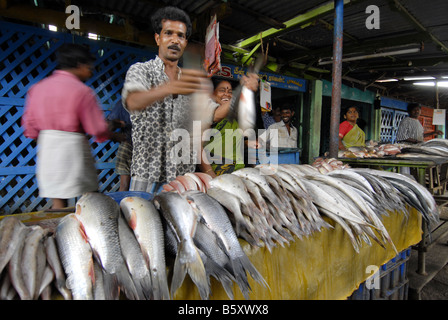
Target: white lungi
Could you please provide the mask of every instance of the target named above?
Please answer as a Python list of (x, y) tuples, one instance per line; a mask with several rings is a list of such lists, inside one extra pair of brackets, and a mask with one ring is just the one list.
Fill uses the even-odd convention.
[(89, 143), (85, 134), (53, 130), (44, 130), (39, 132), (36, 166), (36, 174), (39, 190), (39, 196), (43, 198), (48, 198), (67, 199), (79, 196), (85, 192), (94, 191), (98, 190), (97, 172)]

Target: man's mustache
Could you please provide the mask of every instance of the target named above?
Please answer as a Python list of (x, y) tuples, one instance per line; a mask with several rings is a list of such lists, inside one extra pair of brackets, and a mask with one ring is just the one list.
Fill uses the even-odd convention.
[(167, 48), (169, 49), (179, 51), (181, 51), (181, 48), (179, 46), (175, 45), (172, 45)]

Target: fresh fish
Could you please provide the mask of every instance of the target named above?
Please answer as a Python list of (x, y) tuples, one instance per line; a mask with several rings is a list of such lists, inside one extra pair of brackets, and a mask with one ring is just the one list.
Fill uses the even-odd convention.
[(246, 229), (250, 232), (255, 231), (255, 229), (250, 220), (244, 218), (241, 209), (241, 205), (239, 199), (234, 195), (226, 191), (216, 188), (209, 188), (206, 193), (215, 199), (223, 206), (229, 210), (232, 214), (234, 218), (235, 229), (237, 234), (241, 234), (242, 230)]
[(179, 181), (175, 179), (175, 180), (170, 181), (169, 184), (171, 186), (179, 193), (181, 193), (185, 191), (186, 190), (183, 184)]
[(209, 187), (210, 188), (209, 182), (212, 180), (212, 177), (209, 175), (205, 173), (199, 172), (195, 172), (194, 174), (199, 177), (202, 182), (204, 183), (206, 191)]
[(174, 192), (165, 192), (157, 195), (154, 200), (154, 204), (162, 213), (164, 218), (177, 237), (178, 241), (178, 250), (175, 261), (171, 286), (171, 294), (174, 295), (183, 282), (187, 272), (198, 288), (200, 295), (202, 299), (207, 299), (210, 293), (210, 287), (203, 263), (198, 250), (194, 243), (193, 238), (196, 230), (196, 226), (198, 217), (189, 204), (186, 199), (179, 194)]
[(216, 278), (222, 285), (229, 298), (234, 299), (232, 287), (233, 281), (235, 281), (235, 277), (233, 275), (233, 269), (230, 262), (230, 259), (226, 251), (223, 250), (217, 242), (216, 236), (203, 222), (199, 222), (197, 226), (194, 238), (194, 241), (201, 254), (201, 258), (205, 267), (207, 275), (210, 275)]
[(54, 236), (50, 236), (46, 238), (45, 242), (46, 256), (47, 262), (53, 270), (55, 277), (55, 285), (60, 294), (62, 295), (65, 300), (71, 300), (72, 296), (70, 291), (66, 286), (66, 278), (59, 256), (57, 249), (56, 242)]
[(375, 176), (384, 178), (388, 180), (392, 183), (398, 184), (399, 183), (405, 185), (412, 190), (419, 200), (423, 209), (422, 214), (430, 221), (438, 222), (439, 218), (439, 215), (436, 202), (430, 192), (423, 186), (416, 181), (410, 178), (405, 175), (397, 173), (393, 173), (385, 171), (358, 168), (356, 169), (352, 169), (359, 173), (367, 173)]
[[(106, 300), (106, 287), (108, 288), (113, 287), (113, 285), (105, 284), (104, 271), (100, 265), (99, 266), (98, 262), (94, 261), (93, 265), (94, 273), (94, 277), (95, 281), (93, 285), (93, 296), (94, 300)], [(118, 293), (114, 298), (114, 300), (118, 299)]]
[(48, 231), (37, 225), (30, 227), (31, 231), (26, 236), (21, 258), (21, 267), (23, 279), (31, 299), (37, 299), (40, 287), (40, 283), (46, 264), (46, 258), (43, 244)]
[(51, 267), (47, 264), (46, 266), (43, 273), (38, 292), (38, 296), (39, 296), (44, 300), (50, 300), (51, 296), (51, 283), (52, 283), (55, 276), (53, 271)]
[(0, 288), (0, 300), (13, 300), (16, 296), (17, 294), (14, 287), (13, 287), (11, 283), (9, 274), (5, 273), (2, 280)]
[[(117, 280), (117, 284), (125, 293), (129, 299), (138, 299), (138, 294), (122, 255), (118, 230), (118, 218), (120, 214), (120, 208), (116, 201), (110, 197), (101, 193), (95, 192), (86, 193), (77, 201), (75, 214), (82, 224), (95, 257), (107, 274), (112, 276)], [(111, 300), (114, 292), (105, 292), (112, 295)]]
[(18, 240), (18, 244), (16, 249), (10, 260), (8, 265), (9, 267), (9, 278), (11, 283), (14, 287), (21, 300), (31, 300), (32, 298), (24, 281), (22, 274), (22, 264), (21, 266), (22, 258), (22, 254), (25, 243), (25, 238), (31, 229), (32, 228), (26, 228), (23, 233), (22, 231)]
[(254, 92), (245, 86), (242, 86), (241, 92), (239, 96), (238, 111), (238, 124), (240, 129), (244, 131), (255, 128), (256, 119), (256, 115), (255, 98)]
[(285, 211), (289, 209), (285, 206), (275, 194), (269, 186), (264, 175), (261, 175), (259, 169), (247, 167), (233, 172), (231, 173), (242, 178), (250, 180), (259, 186), (264, 196), (279, 210)]
[(319, 208), (325, 208), (330, 211), (334, 214), (344, 219), (352, 222), (358, 224), (372, 226), (365, 221), (366, 220), (361, 219), (356, 215), (346, 210), (343, 204), (340, 203), (332, 197), (325, 192), (320, 186), (316, 185), (305, 179), (303, 179), (306, 189), (311, 195), (315, 204), (319, 206)]
[(21, 238), (21, 233), (25, 231), (26, 228), (24, 224), (14, 216), (9, 216), (0, 220), (0, 275), (11, 258), (14, 252), (19, 245), (19, 242)]
[(395, 251), (397, 251), (389, 234), (381, 221), (378, 217), (359, 194), (350, 186), (345, 184), (341, 181), (337, 179), (327, 175), (315, 175), (311, 176), (305, 176), (312, 180), (319, 181), (324, 184), (331, 186), (347, 196), (357, 207), (363, 214), (381, 233), (382, 237), (388, 241), (391, 245)]
[(69, 214), (61, 219), (56, 229), (55, 237), (61, 262), (67, 276), (67, 286), (71, 291), (74, 300), (93, 300), (93, 284), (95, 280), (94, 276), (94, 272), (92, 251), (87, 239), (84, 229), (79, 221), (74, 214)]
[(170, 297), (167, 280), (164, 247), (164, 236), (162, 223), (160, 215), (152, 202), (139, 197), (127, 197), (121, 200), (120, 205), (121, 209), (139, 244), (145, 260), (150, 271), (152, 282), (152, 287), (155, 299), (169, 299)]
[(124, 217), (120, 215), (118, 222), (119, 236), (122, 252), (127, 266), (137, 290), (140, 299), (149, 299), (153, 297), (152, 291), (151, 276), (149, 270), (149, 261), (144, 258), (141, 248), (134, 233), (126, 221)]
[(233, 274), (246, 299), (248, 299), (248, 292), (249, 286), (246, 273), (248, 271), (254, 280), (266, 286), (267, 286), (266, 282), (258, 271), (253, 265), (242, 249), (238, 241), (237, 237), (227, 216), (224, 210), (217, 201), (205, 193), (199, 192), (187, 192), (183, 194), (186, 195), (187, 199), (194, 202), (195, 206), (199, 209), (201, 215), (204, 220), (207, 227), (213, 231), (226, 251), (230, 259), (233, 270)]
[(210, 182), (210, 187), (217, 188), (228, 192), (236, 196), (240, 200), (242, 207), (242, 211), (248, 214), (253, 218), (257, 216), (261, 215), (261, 213), (251, 198), (244, 183), (239, 176), (232, 174), (224, 174), (214, 178)]
[(196, 182), (198, 190), (204, 192), (206, 192), (206, 187), (204, 183), (199, 177), (199, 176), (194, 173), (185, 173), (185, 176), (190, 178)]
[(184, 186), (185, 190), (198, 190), (198, 187), (195, 181), (190, 177), (186, 175), (182, 176), (177, 176), (176, 179), (177, 180)]

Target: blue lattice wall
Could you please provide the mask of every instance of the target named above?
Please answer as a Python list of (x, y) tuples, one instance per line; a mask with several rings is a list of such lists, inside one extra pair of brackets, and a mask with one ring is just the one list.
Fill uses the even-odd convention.
[[(23, 131), (20, 124), (26, 93), (30, 86), (52, 73), (56, 66), (54, 53), (64, 42), (88, 44), (97, 58), (94, 75), (85, 83), (95, 90), (99, 101), (106, 115), (121, 97), (121, 90), (126, 72), (131, 64), (154, 57), (154, 52), (146, 50), (133, 48), (102, 41), (95, 41), (65, 33), (59, 33), (37, 28), (4, 22), (0, 21), (0, 174), (0, 214), (7, 214), (36, 211), (48, 208), (51, 204), (38, 196), (38, 188), (35, 177), (36, 146), (34, 141), (23, 136)], [(114, 172), (115, 164), (114, 160), (118, 144), (109, 142), (99, 144), (91, 141), (92, 151), (97, 163), (100, 192), (109, 192), (119, 190), (119, 179)]]
[(381, 143), (396, 143), (396, 136), (398, 129), (400, 123), (402, 119), (408, 116), (408, 113), (403, 111), (390, 108), (382, 107), (381, 110), (381, 117), (380, 140)]

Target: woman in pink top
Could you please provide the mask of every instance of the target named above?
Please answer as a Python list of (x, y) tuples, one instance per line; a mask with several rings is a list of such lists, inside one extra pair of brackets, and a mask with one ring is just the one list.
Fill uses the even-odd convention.
[(86, 47), (80, 45), (66, 44), (59, 49), (58, 56), (59, 70), (54, 71), (52, 75), (42, 80), (31, 87), (27, 94), (22, 122), (25, 136), (32, 139), (37, 139), (38, 147), (36, 169), (36, 176), (39, 187), (39, 196), (53, 199), (52, 208), (57, 209), (67, 207), (67, 199), (79, 196), (85, 192), (98, 190), (97, 175), (95, 165), (87, 138), (86, 133), (95, 137), (97, 142), (104, 142), (112, 137), (103, 113), (97, 101), (93, 90), (82, 82), (92, 76), (94, 58)]

